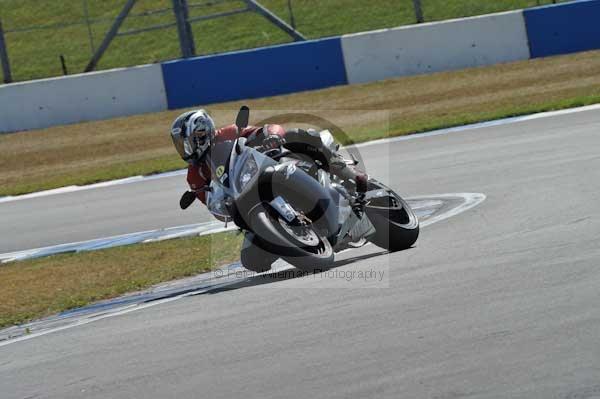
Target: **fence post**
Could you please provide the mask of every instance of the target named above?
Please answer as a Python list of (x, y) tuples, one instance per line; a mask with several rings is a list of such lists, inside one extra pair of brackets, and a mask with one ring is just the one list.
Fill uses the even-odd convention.
[(83, 7), (85, 19), (87, 27), (89, 40), (90, 44), (91, 52), (93, 54), (95, 50), (95, 48), (93, 34), (90, 21), (89, 13), (88, 0), (83, 0)]
[(1, 20), (0, 21), (0, 59), (2, 66), (4, 81), (4, 83), (11, 83), (12, 79), (9, 60), (7, 51), (5, 38)]
[(61, 67), (63, 72), (63, 75), (68, 75), (68, 69), (67, 71), (66, 61), (64, 55), (61, 54), (59, 57), (61, 63)]
[(180, 0), (182, 1), (183, 9), (183, 14), (185, 23), (185, 27), (187, 34), (188, 39), (188, 43), (192, 56), (196, 56), (195, 42), (191, 24), (189, 21), (189, 13), (188, 0)]
[(182, 57), (186, 59), (195, 55), (195, 46), (191, 26), (188, 20), (189, 18), (187, 0), (173, 0), (173, 9), (177, 25)]
[(413, 4), (416, 18), (417, 23), (421, 23), (424, 22), (423, 14), (422, 9), (421, 0), (413, 0)]
[(115, 20), (109, 31), (106, 35), (99, 47), (94, 54), (83, 72), (89, 72), (95, 69), (98, 62), (106, 50), (113, 39), (117, 34), (120, 27), (127, 16), (135, 4), (136, 0), (127, 0), (127, 1), (123, 8)]
[(295, 18), (294, 15), (292, 5), (292, 0), (288, 0), (288, 9), (290, 17), (290, 22), (293, 29), (296, 30)]
[(272, 23), (288, 34), (290, 36), (296, 41), (305, 41), (306, 39), (301, 33), (297, 31), (270, 11), (255, 0), (245, 0), (246, 4), (247, 4), (249, 9), (254, 11), (260, 14)]

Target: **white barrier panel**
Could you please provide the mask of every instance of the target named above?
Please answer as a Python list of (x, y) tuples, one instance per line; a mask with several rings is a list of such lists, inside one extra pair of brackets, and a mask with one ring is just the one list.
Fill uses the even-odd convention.
[(530, 58), (527, 35), (522, 10), (461, 19), (438, 22), (346, 35), (342, 36), (342, 47), (349, 84), (381, 80), (399, 76), (414, 75), (528, 59)]
[(55, 78), (6, 85), (0, 86), (0, 133), (41, 128), (79, 122), (105, 119), (143, 113), (167, 110), (167, 103), (161, 68), (161, 64), (155, 64)]

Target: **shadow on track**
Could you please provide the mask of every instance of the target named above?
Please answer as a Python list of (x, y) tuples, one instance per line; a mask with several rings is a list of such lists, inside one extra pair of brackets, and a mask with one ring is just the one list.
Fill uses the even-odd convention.
[(224, 286), (216, 287), (200, 293), (192, 295), (191, 296), (210, 294), (214, 294), (248, 287), (257, 286), (265, 284), (269, 284), (306, 276), (326, 271), (350, 264), (355, 262), (389, 254), (388, 250), (378, 250), (380, 251), (361, 255), (341, 260), (335, 261), (331, 267), (320, 271), (308, 272), (294, 268), (283, 271), (263, 274), (250, 277), (242, 281)]

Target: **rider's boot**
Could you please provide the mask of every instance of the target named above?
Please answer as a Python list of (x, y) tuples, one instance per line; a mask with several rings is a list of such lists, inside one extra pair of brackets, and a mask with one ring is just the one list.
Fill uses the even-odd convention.
[(245, 235), (240, 256), (241, 263), (246, 269), (260, 273), (270, 270), (272, 263), (278, 259), (278, 256), (272, 254), (256, 245), (256, 238), (254, 234), (250, 232), (246, 232)]
[(356, 193), (353, 209), (357, 216), (362, 217), (366, 203), (365, 198), (365, 194), (368, 190), (368, 175), (356, 168), (352, 165), (348, 165), (344, 160), (342, 156), (337, 153), (332, 153), (329, 164), (331, 173), (339, 177), (346, 182), (346, 188)]
[(361, 218), (364, 213), (366, 203), (365, 194), (367, 190), (368, 184), (368, 176), (363, 173), (355, 177), (357, 189), (356, 188), (357, 195), (355, 201), (353, 205), (353, 209), (357, 216)]

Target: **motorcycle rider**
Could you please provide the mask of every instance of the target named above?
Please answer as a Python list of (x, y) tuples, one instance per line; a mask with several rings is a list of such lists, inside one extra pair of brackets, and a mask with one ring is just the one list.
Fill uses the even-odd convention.
[[(171, 129), (171, 137), (176, 148), (182, 159), (188, 163), (187, 180), (191, 190), (183, 196), (180, 205), (184, 210), (196, 198), (206, 205), (206, 200), (204, 188), (209, 185), (212, 174), (206, 158), (212, 144), (219, 141), (234, 140), (238, 137), (237, 126), (232, 124), (217, 129), (213, 120), (205, 110), (199, 109), (186, 112), (178, 116), (173, 123)], [(352, 183), (357, 194), (356, 211), (360, 213), (364, 203), (362, 199), (367, 189), (368, 176), (345, 162), (342, 156), (323, 145), (321, 138), (317, 132), (300, 129), (285, 130), (282, 126), (273, 124), (261, 126), (247, 126), (238, 135), (247, 139), (247, 145), (266, 150), (279, 148), (283, 146), (295, 152), (306, 154), (319, 163), (326, 166), (330, 172), (345, 181)], [(277, 257), (252, 244), (253, 237), (247, 237), (250, 233), (246, 235), (242, 253), (242, 264), (247, 268), (258, 272), (269, 270), (272, 263)], [(187, 194), (196, 196), (189, 200), (184, 200)]]

